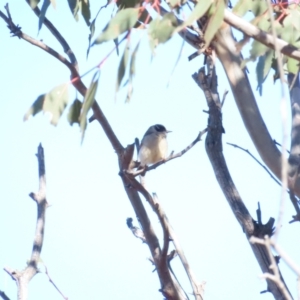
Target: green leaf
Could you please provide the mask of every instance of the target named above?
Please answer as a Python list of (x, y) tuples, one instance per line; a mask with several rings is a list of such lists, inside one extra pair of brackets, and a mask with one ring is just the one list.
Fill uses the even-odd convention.
[(135, 74), (135, 65), (136, 55), (139, 48), (140, 42), (141, 41), (139, 41), (136, 46), (131, 56), (130, 69), (130, 76), (136, 75)]
[(45, 17), (46, 13), (47, 10), (50, 5), (50, 0), (44, 0), (43, 4), (42, 5), (40, 16), (39, 15), (38, 30), (40, 31), (42, 27)]
[(90, 9), (90, 5), (89, 0), (81, 0), (81, 13), (88, 27), (90, 24), (90, 20), (91, 16)]
[(258, 86), (257, 84), (257, 89), (259, 92), (260, 96), (262, 95), (263, 83), (267, 77), (268, 73), (269, 74), (274, 56), (274, 50), (270, 49), (264, 54), (264, 55), (259, 57), (258, 62), (256, 66), (256, 72), (257, 80)]
[(75, 99), (70, 107), (67, 118), (71, 126), (75, 123), (78, 123), (79, 125), (79, 118), (82, 107), (82, 102), (80, 100), (76, 99)]
[(215, 6), (215, 10), (213, 14), (210, 18), (208, 23), (207, 28), (204, 34), (204, 39), (207, 47), (209, 46), (212, 40), (223, 22), (225, 6), (224, 0), (217, 0), (214, 5)]
[(36, 8), (38, 4), (40, 1), (41, 0), (29, 0), (29, 4), (32, 9)]
[(152, 50), (153, 51), (156, 46), (161, 43), (164, 43), (170, 39), (174, 32), (178, 23), (177, 24), (177, 19), (174, 14), (172, 12), (165, 14), (161, 20), (157, 18), (151, 22), (148, 29), (148, 33), (150, 38), (150, 46)]
[(87, 125), (87, 115), (94, 102), (94, 100), (98, 85), (100, 73), (98, 69), (93, 77), (90, 85), (85, 95), (85, 97), (82, 106), (81, 112), (79, 118), (80, 127), (82, 135), (82, 140), (80, 141), (83, 141), (84, 136)]
[(119, 56), (119, 43), (118, 38), (114, 39), (113, 41), (115, 45), (117, 56)]
[(63, 112), (67, 105), (68, 101), (68, 86), (67, 84), (63, 84), (61, 85), (56, 87), (46, 94), (45, 99), (43, 106), (43, 111), (46, 113), (50, 113), (50, 123), (56, 126)]
[(129, 81), (127, 93), (126, 100), (125, 102), (128, 103), (130, 100), (132, 95), (133, 89), (133, 78), (135, 74), (136, 70), (135, 69), (135, 65), (136, 55), (139, 48), (140, 42), (141, 41), (139, 41), (136, 46), (131, 56), (130, 66), (129, 73)]
[(110, 22), (108, 26), (96, 39), (93, 44), (100, 44), (106, 41), (112, 40), (116, 38), (121, 34), (127, 31), (133, 27), (137, 21), (138, 19), (139, 10), (134, 8), (128, 8), (118, 12)]
[(28, 120), (31, 115), (34, 116), (41, 111), (50, 115), (50, 123), (56, 126), (68, 102), (68, 85), (63, 84), (52, 89), (49, 93), (40, 95), (32, 105), (27, 112), (24, 117), (24, 121)]
[(68, 2), (69, 6), (74, 18), (75, 18), (76, 21), (78, 21), (78, 13), (80, 6), (80, 0), (68, 0)]
[(287, 63), (286, 66), (289, 74), (290, 73), (291, 73), (295, 75), (298, 74), (299, 70), (299, 61), (296, 60), (292, 58), (288, 57), (287, 59)]
[(178, 27), (177, 32), (180, 31), (187, 26), (189, 26), (193, 24), (193, 22), (203, 16), (208, 10), (213, 3), (213, 1), (211, 0), (202, 0), (198, 1), (194, 9), (191, 13), (187, 19), (182, 25)]
[(250, 59), (254, 61), (258, 58), (257, 57), (264, 55), (269, 49), (268, 47), (255, 40), (254, 40), (252, 44), (252, 47), (250, 51)]
[(125, 74), (126, 69), (128, 64), (128, 60), (129, 56), (130, 48), (129, 42), (128, 41), (124, 50), (124, 52), (120, 61), (119, 67), (118, 70), (118, 74), (116, 86), (116, 91), (118, 91), (123, 78)]
[(126, 8), (133, 8), (137, 6), (140, 2), (139, 0), (117, 0), (117, 2), (116, 3), (119, 9), (120, 10)]
[(88, 37), (88, 44), (87, 55), (87, 59), (90, 51), (91, 45), (91, 40), (95, 32), (95, 24), (96, 18), (94, 18), (94, 19), (91, 23), (89, 29), (90, 27), (90, 33)]
[(298, 9), (292, 9), (288, 12), (291, 14), (289, 14), (291, 18), (291, 22), (294, 28), (298, 31), (300, 31), (300, 13)]
[(268, 8), (267, 5), (266, 1), (262, 0), (250, 0), (252, 1), (246, 0), (239, 0), (237, 4), (235, 5), (233, 9), (233, 13), (239, 16), (244, 16), (248, 11), (252, 11), (255, 16), (259, 16), (266, 12)]
[(28, 120), (31, 115), (34, 116), (38, 113), (42, 111), (43, 110), (43, 106), (46, 94), (43, 94), (38, 97), (28, 110), (24, 116), (23, 120), (26, 121)]
[(299, 30), (297, 30), (295, 25), (295, 21), (291, 13), (284, 19), (283, 24), (283, 28), (281, 34), (281, 38), (292, 45), (298, 48), (300, 47), (300, 34)]

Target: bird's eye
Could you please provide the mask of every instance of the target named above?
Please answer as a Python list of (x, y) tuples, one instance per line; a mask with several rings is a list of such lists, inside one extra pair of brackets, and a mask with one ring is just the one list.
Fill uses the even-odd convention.
[(158, 132), (162, 132), (166, 131), (166, 129), (163, 125), (157, 124), (156, 126), (155, 124), (155, 128)]

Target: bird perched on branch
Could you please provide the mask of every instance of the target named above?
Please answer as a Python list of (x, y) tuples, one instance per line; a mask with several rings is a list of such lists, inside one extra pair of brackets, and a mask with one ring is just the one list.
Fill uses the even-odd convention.
[(172, 132), (167, 130), (163, 125), (157, 124), (150, 127), (146, 132), (141, 142), (139, 152), (139, 156), (140, 166), (143, 167), (146, 165), (153, 164), (165, 159), (167, 156), (168, 148), (167, 137), (167, 133)]

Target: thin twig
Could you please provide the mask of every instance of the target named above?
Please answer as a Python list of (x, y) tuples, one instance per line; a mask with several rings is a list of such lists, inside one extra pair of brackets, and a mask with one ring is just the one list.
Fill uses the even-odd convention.
[(286, 300), (292, 300), (292, 298), (285, 285), (279, 272), (278, 266), (274, 256), (271, 250), (271, 247), (272, 243), (269, 237), (266, 235), (264, 239), (264, 240), (253, 236), (249, 239), (250, 243), (254, 243), (264, 245), (266, 248), (268, 252), (269, 258), (271, 262), (271, 264), (268, 268), (274, 273), (272, 274), (268, 273), (264, 273), (262, 276), (263, 278), (268, 279), (273, 281), (281, 291), (284, 296)]
[(221, 106), (222, 108), (225, 102), (226, 97), (229, 91), (227, 90), (225, 90), (223, 94), (223, 97), (221, 102)]
[(48, 270), (47, 266), (43, 263), (43, 264), (45, 268), (45, 273), (47, 276), (50, 282), (54, 287), (61, 295), (64, 298), (62, 299), (68, 300), (68, 297), (65, 296), (60, 289), (59, 289), (50, 276), (48, 272)]
[(168, 218), (167, 220), (170, 237), (173, 243), (177, 253), (187, 274), (192, 287), (195, 298), (196, 299), (203, 300), (204, 288), (205, 283), (203, 282), (199, 284), (196, 278), (196, 277), (191, 269), (189, 264), (187, 260), (178, 238), (175, 232), (170, 224)]
[[(281, 147), (283, 146), (274, 139), (273, 140), (274, 144), (279, 146)], [(290, 152), (287, 148), (286, 151), (289, 155), (290, 153)]]
[(241, 150), (247, 153), (248, 154), (261, 166), (270, 176), (279, 186), (281, 186), (281, 182), (276, 179), (266, 166), (261, 163), (249, 150), (241, 147), (235, 144), (229, 143), (227, 142), (228, 145), (232, 146)]
[[(78, 63), (75, 55), (71, 48), (67, 42), (64, 38), (52, 23), (51, 23), (47, 17), (44, 17), (43, 23), (49, 30), (61, 45), (64, 51), (68, 56), (72, 65), (74, 66), (77, 71), (78, 71)], [(37, 5), (36, 7), (32, 9), (38, 18), (40, 18), (41, 11)], [(27, 4), (31, 7), (30, 0), (26, 0)]]

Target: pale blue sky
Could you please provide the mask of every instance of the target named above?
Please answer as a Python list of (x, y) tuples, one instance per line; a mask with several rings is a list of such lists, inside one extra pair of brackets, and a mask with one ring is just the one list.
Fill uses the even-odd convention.
[[(162, 299), (158, 278), (147, 258), (150, 254), (146, 245), (135, 239), (126, 226), (126, 218), (135, 216), (123, 188), (118, 173), (117, 157), (99, 125), (95, 122), (89, 125), (82, 146), (78, 126), (69, 127), (65, 113), (57, 127), (51, 126), (45, 116), (40, 114), (24, 123), (23, 116), (36, 97), (69, 80), (69, 71), (64, 66), (44, 52), (17, 38), (10, 38), (6, 25), (1, 18), (0, 22), (1, 112), (0, 122), (3, 133), (0, 161), (0, 174), (2, 207), (0, 211), (0, 233), (1, 239), (0, 266), (22, 269), (30, 256), (36, 219), (36, 206), (27, 194), (38, 189), (38, 174), (35, 154), (40, 141), (45, 150), (48, 201), (51, 205), (47, 211), (45, 238), (41, 257), (47, 266), (52, 278), (69, 299), (121, 299), (147, 300)], [(190, 264), (199, 281), (206, 281), (205, 300), (227, 299), (234, 300), (272, 299), (271, 295), (258, 293), (266, 289), (266, 285), (259, 277), (261, 272), (244, 235), (216, 181), (202, 141), (180, 159), (174, 160), (147, 174), (147, 184), (151, 192), (156, 192), (180, 240)], [(188, 145), (207, 124), (207, 115), (201, 111), (207, 108), (204, 96), (190, 76), (203, 65), (203, 56), (188, 62), (187, 57), (195, 51), (186, 44), (168, 88), (168, 82), (182, 42), (178, 36), (159, 48), (152, 62), (146, 34), (137, 56), (137, 72), (134, 82), (134, 91), (130, 104), (125, 104), (126, 87), (115, 96), (115, 87), (119, 58), (114, 52), (101, 70), (97, 100), (124, 147), (133, 142), (135, 137), (141, 138), (150, 125), (161, 123), (173, 132), (168, 137), (170, 150), (179, 151)], [(224, 152), (232, 177), (252, 216), (256, 219), (257, 202), (260, 201), (264, 223), (270, 216), (277, 218), (280, 195), (280, 189), (260, 167), (246, 154), (225, 144), (229, 142), (238, 144), (257, 154), (244, 127), (230, 92), (223, 108), (224, 129)], [(74, 21), (67, 4), (57, 1), (57, 10), (50, 7), (47, 15), (75, 51), (82, 74), (101, 61), (113, 46), (112, 41), (91, 49), (90, 58), (86, 60), (87, 39), (89, 31), (82, 19), (78, 23)], [(259, 107), (273, 138), (281, 142), (280, 103), (280, 85), (273, 85), (271, 75), (264, 86), (263, 98), (256, 94)], [(20, 25), (25, 33), (39, 39), (62, 53), (60, 46), (44, 27), (37, 37), (38, 21), (25, 2), (10, 1), (10, 9), (14, 22)], [(287, 224), (294, 212), (288, 201), (279, 241), (292, 258), (300, 263), (299, 224)], [(41, 265), (41, 273), (34, 277), (30, 284), (30, 300), (55, 300), (62, 298), (49, 283)], [(0, 279), (0, 288), (12, 299), (16, 299), (16, 285), (3, 270)], [(171, 264), (187, 291), (192, 292), (177, 257)], [(292, 293), (296, 295), (296, 276), (281, 263), (286, 280)], [(229, 87), (221, 66), (217, 63), (220, 95)], [(110, 16), (111, 9), (101, 12), (96, 28), (98, 34)], [(157, 218), (145, 202), (157, 234), (161, 237), (161, 231)], [(249, 64), (251, 84), (256, 88), (254, 64)], [(93, 18), (98, 8), (97, 1), (91, 1)], [(76, 96), (75, 90), (70, 88), (70, 103)], [(92, 73), (83, 79), (88, 86)], [(0, 0), (1, 11), (7, 1)]]

